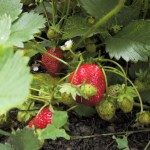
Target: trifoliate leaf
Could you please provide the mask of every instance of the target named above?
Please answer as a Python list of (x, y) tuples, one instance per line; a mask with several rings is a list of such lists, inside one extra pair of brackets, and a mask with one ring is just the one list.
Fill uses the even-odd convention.
[(111, 38), (106, 41), (106, 51), (110, 53), (108, 54), (112, 57), (116, 57), (114, 58), (119, 59), (122, 57), (124, 60), (129, 61), (139, 61), (139, 60), (143, 61), (147, 61), (149, 56), (150, 56), (150, 21), (139, 20), (131, 23), (127, 26), (115, 36)]
[(13, 146), (12, 148), (11, 145), (7, 144), (0, 144), (0, 150), (14, 150)]
[(65, 83), (61, 85), (60, 86), (60, 90), (58, 90), (62, 93), (67, 93), (69, 95), (70, 93), (72, 97), (75, 101), (76, 98), (76, 95), (80, 95), (79, 90), (78, 92), (77, 87), (70, 83)]
[(19, 47), (23, 47), (23, 42), (27, 41), (33, 38), (33, 35), (39, 32), (40, 31), (39, 29), (44, 27), (45, 19), (44, 20), (43, 16), (36, 14), (32, 12), (28, 13), (23, 13), (19, 19), (12, 25), (10, 37), (7, 43), (9, 45), (14, 45)]
[(11, 17), (11, 19), (12, 23), (15, 19), (17, 19), (22, 10), (22, 3), (20, 3), (20, 0), (0, 0), (0, 16), (4, 15), (5, 14), (6, 14)]
[(113, 139), (115, 139), (118, 145), (117, 147), (121, 150), (121, 149), (126, 150), (130, 150), (128, 145), (128, 141), (126, 136), (124, 136), (121, 138), (120, 138), (113, 136)]
[(2, 16), (0, 16), (0, 45), (3, 44), (8, 40), (11, 30), (10, 27), (11, 29), (11, 20), (10, 16), (4, 15)]
[(28, 128), (24, 128), (23, 130), (19, 130), (15, 133), (17, 134), (12, 134), (10, 138), (11, 141), (13, 146), (15, 149), (16, 150), (39, 150), (39, 145), (40, 147), (38, 137), (32, 132), (34, 132), (33, 130)]
[(79, 1), (81, 5), (87, 12), (88, 13), (98, 19), (100, 19), (101, 18), (114, 8), (117, 4), (118, 2), (118, 0), (79, 0)]
[(6, 113), (6, 112), (12, 108), (16, 107), (24, 102), (29, 92), (29, 88), (31, 80), (31, 76), (29, 72), (29, 67), (28, 69), (27, 64), (29, 60), (29, 58), (25, 57), (22, 56), (21, 52), (19, 52), (19, 51), (14, 54), (11, 52), (13, 52), (12, 49), (6, 49), (7, 52), (3, 54), (4, 60), (2, 59), (0, 59), (0, 114)]
[(37, 131), (40, 139), (49, 139), (56, 140), (56, 138), (61, 137), (62, 137), (68, 140), (70, 139), (70, 137), (66, 132), (64, 129), (59, 129), (57, 128), (53, 125), (48, 125), (45, 129), (39, 130)]
[(63, 126), (67, 123), (68, 117), (68, 116), (66, 111), (54, 111), (52, 119), (52, 122), (55, 127), (59, 128)]

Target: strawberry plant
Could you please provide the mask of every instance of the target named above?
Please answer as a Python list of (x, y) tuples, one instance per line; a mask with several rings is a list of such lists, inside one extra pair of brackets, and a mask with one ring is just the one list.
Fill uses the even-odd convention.
[[(93, 0), (12, 0), (1, 0), (0, 3), (0, 128), (0, 139), (2, 136), (2, 141), (0, 145), (0, 149), (21, 150), (33, 149), (32, 150), (44, 149), (48, 142), (55, 143), (60, 143), (64, 140), (68, 142), (79, 139), (105, 137), (112, 141), (115, 140), (118, 145), (114, 144), (115, 148), (124, 149), (130, 149), (132, 141), (128, 142), (135, 133), (140, 135), (144, 134), (149, 136), (150, 114), (150, 18), (149, 14), (150, 10), (150, 4), (148, 0)], [(147, 138), (142, 146), (135, 149), (148, 149), (150, 144)], [(86, 128), (86, 120), (83, 125), (79, 125), (84, 118), (88, 119), (92, 131)], [(108, 126), (108, 124), (115, 125), (114, 129), (110, 132), (100, 128)], [(91, 147), (82, 146), (76, 149), (97, 149), (96, 144)], [(93, 123), (99, 123), (99, 129), (96, 130), (97, 125)], [(126, 117), (125, 122), (121, 122), (121, 119)], [(132, 126), (140, 128), (142, 130), (137, 130)], [(60, 149), (60, 147), (54, 147), (54, 149)], [(71, 147), (65, 147), (62, 149), (68, 149)], [(103, 131), (99, 135), (99, 130)], [(74, 117), (78, 117), (77, 121)], [(86, 131), (86, 135), (82, 134)]]

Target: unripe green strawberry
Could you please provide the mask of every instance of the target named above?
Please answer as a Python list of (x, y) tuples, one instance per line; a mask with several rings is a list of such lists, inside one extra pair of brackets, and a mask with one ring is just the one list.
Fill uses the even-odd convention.
[(92, 53), (92, 52), (96, 52), (96, 45), (93, 43), (88, 43), (85, 47), (86, 51)]
[(134, 103), (134, 99), (133, 98), (131, 99), (125, 97), (121, 100), (118, 99), (117, 102), (119, 107), (124, 113), (128, 113), (132, 111)]
[(90, 84), (82, 84), (80, 90), (82, 96), (86, 99), (88, 99), (90, 97), (95, 95), (95, 93), (96, 95), (98, 91), (96, 87), (95, 87)]
[(100, 102), (101, 103), (97, 105), (96, 108), (97, 111), (100, 117), (104, 120), (108, 121), (112, 119), (115, 115), (116, 109), (116, 107), (114, 103), (108, 100), (104, 100)]
[(138, 114), (137, 117), (137, 121), (142, 125), (150, 125), (150, 112), (146, 111), (143, 112)]
[(58, 101), (61, 102), (67, 105), (71, 105), (74, 101), (71, 95), (66, 93), (65, 91), (65, 93), (61, 93), (61, 100)]
[(121, 90), (121, 85), (120, 84), (116, 84), (114, 85), (110, 85), (108, 88), (108, 96), (112, 96), (116, 97), (118, 95), (120, 88)]
[(54, 29), (49, 28), (47, 32), (47, 35), (48, 39), (52, 39), (57, 38), (61, 35), (55, 31), (54, 30)]
[(95, 18), (91, 16), (90, 15), (87, 19), (87, 22), (92, 25), (95, 23)]

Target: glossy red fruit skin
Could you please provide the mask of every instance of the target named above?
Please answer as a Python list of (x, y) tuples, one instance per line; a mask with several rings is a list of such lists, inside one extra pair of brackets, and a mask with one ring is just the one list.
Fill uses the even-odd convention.
[[(58, 60), (46, 54), (43, 54), (42, 57), (42, 63), (49, 74), (53, 76), (54, 76), (58, 75), (56, 74), (60, 72), (62, 65), (62, 63)], [(53, 49), (52, 48), (47, 51), (47, 52), (61, 59), (63, 59), (63, 54), (62, 52), (59, 48)]]
[(80, 96), (76, 96), (76, 102), (84, 104), (89, 106), (93, 106), (98, 104), (103, 98), (106, 86), (105, 84), (105, 80), (104, 75), (100, 67), (94, 64), (84, 64), (80, 66), (74, 78), (73, 83), (72, 80), (72, 79), (74, 75), (74, 73), (71, 74), (68, 80), (69, 83), (71, 83), (71, 82), (75, 85), (77, 85), (82, 84), (86, 79), (86, 83), (89, 84), (90, 84), (97, 88), (98, 90), (97, 94), (91, 97), (87, 100)]
[(28, 123), (28, 127), (31, 128), (32, 128), (34, 125), (36, 129), (41, 129), (46, 128), (47, 125), (52, 123), (52, 112), (48, 109), (50, 108), (46, 107), (42, 110), (41, 111), (37, 116), (36, 116)]

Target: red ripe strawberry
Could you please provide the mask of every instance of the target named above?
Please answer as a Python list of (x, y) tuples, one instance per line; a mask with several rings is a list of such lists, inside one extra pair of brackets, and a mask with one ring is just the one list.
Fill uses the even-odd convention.
[(70, 84), (71, 82), (75, 85), (79, 85), (85, 82), (86, 84), (90, 84), (95, 87), (97, 88), (97, 93), (93, 96), (89, 97), (89, 99), (86, 99), (80, 96), (76, 96), (76, 101), (80, 103), (84, 103), (83, 104), (92, 106), (97, 104), (102, 100), (105, 90), (105, 81), (103, 73), (100, 67), (94, 64), (84, 64), (80, 66), (74, 78), (73, 83), (72, 81), (74, 74), (74, 73), (71, 74), (68, 81)]
[(40, 129), (46, 128), (47, 125), (52, 123), (52, 112), (48, 109), (50, 108), (46, 107), (42, 110), (41, 111), (41, 112), (31, 120), (28, 124), (29, 128), (32, 128), (32, 126), (35, 126), (35, 128)]
[[(49, 74), (53, 76), (57, 76), (55, 75), (60, 72), (61, 68), (61, 62), (58, 60), (52, 57), (47, 54), (43, 54), (42, 57), (42, 63)], [(48, 53), (53, 55), (61, 59), (63, 58), (63, 54), (61, 50), (58, 48), (55, 49), (55, 50), (51, 48), (52, 49), (50, 49), (47, 51)]]

